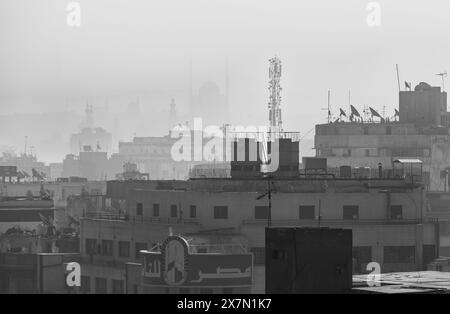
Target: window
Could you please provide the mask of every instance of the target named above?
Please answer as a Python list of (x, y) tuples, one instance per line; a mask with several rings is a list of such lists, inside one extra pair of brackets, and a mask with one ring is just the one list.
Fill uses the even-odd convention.
[(268, 218), (269, 208), (268, 206), (255, 206), (255, 210), (254, 215), (255, 219), (266, 219)]
[(95, 293), (98, 294), (106, 294), (107, 292), (107, 282), (106, 278), (95, 277)]
[(111, 240), (102, 240), (102, 255), (107, 256), (113, 256), (113, 241)]
[(97, 248), (96, 239), (92, 239), (86, 238), (85, 243), (85, 253), (88, 254), (96, 254), (97, 252)]
[(390, 214), (390, 218), (393, 219), (402, 219), (402, 206), (400, 205), (392, 205), (390, 209), (391, 209)]
[(130, 242), (126, 241), (120, 241), (118, 242), (119, 248), (119, 257), (121, 257), (128, 258), (130, 255)]
[(190, 208), (190, 218), (196, 218), (196, 207), (195, 205), (191, 205)]
[(255, 266), (265, 265), (265, 247), (252, 247), (254, 248), (250, 248), (250, 252), (253, 253), (253, 262)]
[(353, 247), (352, 249), (353, 265), (353, 272), (358, 274), (365, 273), (366, 271), (366, 265), (372, 261), (372, 250), (371, 246), (362, 246), (358, 247)]
[(226, 206), (215, 206), (214, 209), (214, 219), (227, 219), (228, 217), (228, 207)]
[(159, 212), (159, 204), (155, 204), (157, 203), (153, 204), (153, 217), (159, 217), (160, 213)]
[(124, 281), (122, 280), (112, 280), (112, 293), (115, 294), (124, 294)]
[(143, 214), (143, 204), (141, 203), (137, 203), (136, 206), (136, 216), (142, 216)]
[(415, 247), (413, 246), (385, 246), (384, 249), (384, 263), (415, 263)]
[(171, 218), (175, 218), (178, 217), (178, 212), (177, 205), (171, 205)]
[(348, 220), (355, 220), (359, 219), (359, 206), (355, 205), (344, 205), (343, 208), (343, 219)]
[(81, 286), (80, 288), (82, 293), (89, 293), (91, 291), (90, 288), (90, 277), (88, 276), (81, 276)]
[(303, 219), (314, 220), (315, 218), (315, 206), (313, 205), (308, 205), (304, 206), (299, 206), (299, 219)]
[(147, 243), (137, 242), (135, 244), (135, 258), (137, 259), (141, 258), (140, 250), (147, 250), (148, 246)]

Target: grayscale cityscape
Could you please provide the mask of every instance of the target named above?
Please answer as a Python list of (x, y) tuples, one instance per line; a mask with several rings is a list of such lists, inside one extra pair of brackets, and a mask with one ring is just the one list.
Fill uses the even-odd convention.
[[(447, 106), (448, 71), (450, 67), (449, 1), (327, 0), (132, 0), (1, 0), (0, 13), (0, 294), (163, 294), (177, 297), (175, 308), (208, 311), (218, 307), (263, 310), (280, 304), (275, 294), (445, 294), (450, 292), (450, 110)], [(208, 295), (228, 295), (223, 304), (211, 302)]]

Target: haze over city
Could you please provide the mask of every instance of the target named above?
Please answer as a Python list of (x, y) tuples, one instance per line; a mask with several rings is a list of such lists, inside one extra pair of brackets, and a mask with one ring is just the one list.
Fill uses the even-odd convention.
[[(175, 100), (177, 112), (182, 116), (189, 113), (190, 66), (192, 66), (192, 87), (195, 94), (204, 82), (214, 81), (225, 94), (226, 63), (228, 63), (229, 93), (229, 122), (245, 125), (267, 125), (268, 79), (267, 60), (276, 54), (283, 62), (282, 87), (282, 110), (285, 130), (300, 131), (305, 140), (312, 139), (314, 124), (326, 121), (327, 90), (331, 91), (332, 114), (337, 114), (339, 107), (348, 108), (349, 101), (356, 106), (369, 105), (391, 116), (398, 103), (398, 91), (395, 64), (399, 64), (401, 85), (405, 80), (417, 85), (421, 80), (440, 87), (440, 77), (434, 75), (447, 69), (450, 46), (444, 35), (450, 27), (445, 1), (397, 1), (378, 1), (381, 8), (381, 23), (379, 27), (369, 27), (367, 23), (367, 2), (352, 0), (342, 2), (322, 0), (298, 3), (298, 1), (222, 1), (212, 0), (174, 1), (134, 1), (132, 6), (126, 1), (79, 1), (81, 9), (81, 27), (67, 27), (67, 3), (57, 1), (7, 0), (0, 3), (0, 100), (2, 111), (0, 120), (8, 121), (11, 114), (39, 114), (60, 111), (69, 123), (41, 120), (46, 132), (33, 131), (34, 127), (26, 118), (13, 138), (6, 130), (11, 124), (2, 122), (0, 139), (5, 145), (14, 147), (18, 154), (23, 148), (25, 135), (42, 161), (61, 161), (66, 152), (62, 149), (52, 151), (49, 144), (56, 140), (67, 146), (70, 134), (79, 131), (87, 102), (97, 108), (105, 108), (113, 116), (126, 112), (129, 104), (139, 98), (140, 112), (151, 113), (168, 111), (171, 98)], [(134, 136), (166, 135), (169, 128), (160, 123), (160, 117), (148, 115), (148, 125), (119, 130), (116, 138), (129, 140)], [(96, 125), (112, 132), (114, 120), (96, 112)], [(311, 150), (312, 144), (307, 142), (305, 150)]]
[[(169, 311), (259, 310), (264, 312), (299, 308), (303, 304), (297, 294), (331, 294), (450, 294), (450, 114), (447, 91), (450, 54), (450, 1), (438, 0), (160, 0), (0, 0), (0, 294), (147, 294), (145, 305), (161, 305)], [(281, 300), (280, 294), (296, 295)], [(16, 310), (24, 305), (10, 302)]]

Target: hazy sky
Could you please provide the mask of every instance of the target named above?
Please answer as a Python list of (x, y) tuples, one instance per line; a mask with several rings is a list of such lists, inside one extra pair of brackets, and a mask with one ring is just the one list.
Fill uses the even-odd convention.
[(401, 81), (412, 81), (414, 85), (424, 80), (434, 85), (440, 85), (440, 78), (434, 74), (450, 68), (450, 1), (387, 0), (377, 1), (381, 6), (381, 27), (369, 27), (366, 21), (368, 0), (316, 0), (312, 1), (288, 0), (85, 0), (76, 1), (81, 5), (81, 27), (69, 27), (66, 22), (67, 15), (66, 6), (70, 1), (52, 0), (0, 0), (0, 102), (2, 113), (74, 110), (83, 111), (86, 99), (94, 102), (108, 96), (113, 110), (122, 110), (120, 99), (162, 90), (168, 94), (168, 103), (140, 103), (144, 111), (160, 110), (169, 103), (170, 94), (186, 94), (185, 98), (176, 100), (180, 110), (187, 110), (189, 65), (192, 59), (195, 88), (208, 79), (214, 79), (223, 89), (225, 60), (229, 59), (230, 93), (230, 109), (235, 122), (261, 125), (267, 121), (267, 101), (268, 59), (276, 54), (283, 62), (282, 87), (284, 124), (286, 129), (305, 132), (316, 123), (324, 122), (327, 90), (331, 89), (333, 111), (338, 111), (337, 106), (347, 107), (349, 89), (352, 105), (368, 104), (382, 111), (384, 104), (390, 113), (398, 103), (395, 63), (399, 64)]

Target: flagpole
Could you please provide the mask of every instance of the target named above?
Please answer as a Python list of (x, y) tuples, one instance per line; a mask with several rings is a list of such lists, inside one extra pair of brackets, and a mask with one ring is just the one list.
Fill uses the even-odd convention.
[(330, 90), (328, 90), (328, 107), (327, 105), (328, 109), (328, 117), (327, 120), (329, 125), (330, 121)]

